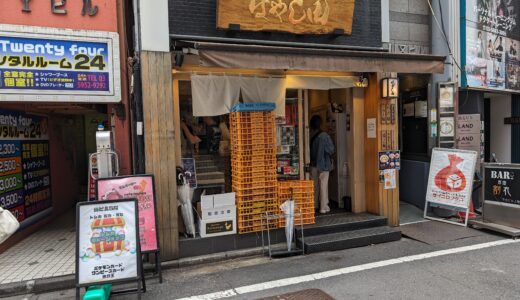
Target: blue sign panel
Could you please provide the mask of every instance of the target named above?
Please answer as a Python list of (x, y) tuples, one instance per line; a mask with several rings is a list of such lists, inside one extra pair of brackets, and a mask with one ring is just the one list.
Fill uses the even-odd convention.
[(26, 90), (49, 91), (96, 91), (105, 92), (110, 91), (110, 85), (112, 73), (110, 67), (109, 42), (93, 42), (13, 37), (0, 36), (0, 91), (9, 90), (21, 91)]

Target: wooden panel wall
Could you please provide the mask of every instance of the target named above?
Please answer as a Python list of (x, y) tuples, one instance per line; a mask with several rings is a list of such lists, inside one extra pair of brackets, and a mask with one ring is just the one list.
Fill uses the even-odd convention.
[(349, 139), (350, 143), (347, 144), (348, 149), (350, 173), (350, 179), (352, 195), (352, 211), (356, 213), (366, 212), (365, 189), (365, 167), (364, 163), (365, 159), (365, 133), (366, 121), (364, 117), (364, 105), (365, 101), (364, 96), (364, 89), (360, 88), (354, 88), (352, 94), (352, 99), (350, 105), (351, 130), (349, 133)]
[[(397, 182), (397, 188), (392, 190), (385, 190), (383, 185), (380, 181), (380, 173), (378, 169), (378, 152), (384, 150), (395, 150), (390, 148), (389, 143), (385, 142), (386, 149), (383, 149), (383, 144), (382, 139), (384, 131), (389, 132), (393, 132), (390, 143), (397, 149), (398, 147), (398, 129), (397, 100), (385, 100), (381, 99), (381, 74), (371, 74), (369, 78), (370, 86), (366, 89), (365, 100), (365, 127), (366, 125), (366, 120), (370, 118), (377, 118), (377, 139), (369, 139), (365, 132), (365, 174), (366, 182), (365, 191), (366, 207), (368, 212), (376, 214), (382, 215), (388, 218), (389, 225), (394, 226), (399, 226), (399, 182)], [(395, 124), (382, 124), (381, 119), (381, 112), (380, 105), (386, 103), (396, 104), (395, 115)]]
[(174, 115), (171, 67), (171, 58), (170, 53), (150, 52), (142, 51), (141, 56), (142, 79), (143, 85), (143, 99), (146, 173), (154, 174), (157, 202), (158, 226), (162, 259), (169, 260), (178, 258), (178, 223), (176, 189), (176, 169)]

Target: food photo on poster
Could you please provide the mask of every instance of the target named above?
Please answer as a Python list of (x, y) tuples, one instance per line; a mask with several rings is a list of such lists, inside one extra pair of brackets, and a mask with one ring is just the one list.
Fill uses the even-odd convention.
[(101, 179), (97, 180), (97, 193), (98, 199), (103, 201), (108, 200), (113, 200), (135, 198), (138, 202), (138, 206), (139, 216), (138, 220), (140, 235), (141, 252), (145, 252), (158, 250), (159, 248), (157, 237), (155, 196), (153, 176), (149, 175), (134, 176)]
[(20, 112), (5, 110), (0, 110), (0, 206), (10, 211), (24, 227), (27, 223), (36, 221), (33, 217), (39, 213), (52, 207), (51, 188), (51, 178), (49, 152), (48, 119), (42, 116), (26, 114)]
[(138, 278), (140, 273), (140, 250), (137, 236), (138, 232), (137, 219), (137, 201), (133, 198), (113, 201), (87, 202), (79, 203), (77, 207), (77, 225), (76, 232), (77, 236), (76, 259), (76, 284), (83, 285), (111, 282), (134, 279)]

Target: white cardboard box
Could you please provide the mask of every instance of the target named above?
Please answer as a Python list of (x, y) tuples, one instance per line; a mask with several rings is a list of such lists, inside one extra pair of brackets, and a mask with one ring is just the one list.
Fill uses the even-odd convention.
[(214, 198), (213, 203), (215, 204), (213, 204), (215, 208), (220, 207), (235, 206), (235, 193), (226, 193), (224, 194), (219, 194), (213, 195)]
[(237, 206), (233, 205), (231, 206), (227, 206), (219, 207), (208, 209), (202, 209), (202, 212), (201, 219), (205, 220), (216, 219), (229, 219), (233, 218), (236, 219), (236, 207)]
[(229, 218), (217, 219), (205, 220), (199, 219), (199, 228), (200, 234), (202, 238), (208, 237), (228, 235), (232, 234), (236, 234), (237, 230), (236, 229), (236, 217), (234, 218)]

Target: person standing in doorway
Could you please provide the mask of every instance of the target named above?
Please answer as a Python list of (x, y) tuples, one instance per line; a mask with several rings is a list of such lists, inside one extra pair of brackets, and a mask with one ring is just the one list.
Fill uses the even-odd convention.
[(328, 192), (328, 184), (329, 174), (333, 167), (332, 159), (331, 157), (334, 153), (335, 147), (330, 136), (325, 132), (321, 130), (322, 124), (321, 116), (315, 115), (310, 119), (310, 148), (311, 160), (310, 164), (311, 168), (311, 174), (314, 182), (315, 190), (315, 207), (317, 208), (319, 203), (319, 210), (322, 214), (330, 212)]

